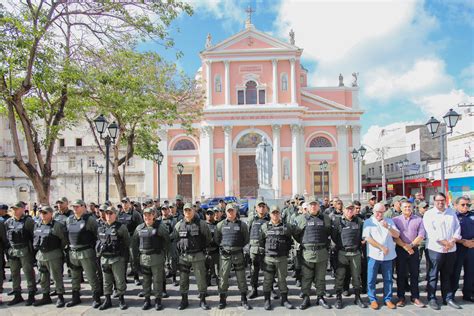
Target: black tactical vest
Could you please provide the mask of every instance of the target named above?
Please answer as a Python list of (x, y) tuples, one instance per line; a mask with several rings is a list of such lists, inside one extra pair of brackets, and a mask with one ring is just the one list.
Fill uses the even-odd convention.
[(289, 236), (289, 232), (287, 227), (281, 223), (277, 227), (267, 222), (267, 234), (265, 242), (265, 255), (273, 257), (288, 256), (291, 245), (291, 239)]
[(99, 226), (98, 231), (98, 236), (99, 244), (97, 248), (99, 254), (105, 257), (115, 257), (120, 256), (124, 253), (123, 244), (122, 238), (118, 236), (118, 231), (122, 224), (118, 222), (114, 222), (111, 226), (104, 223)]
[(117, 221), (126, 226), (130, 234), (134, 234), (133, 233), (137, 225), (134, 223), (133, 222), (133, 209), (130, 213), (124, 212), (120, 212), (118, 216), (117, 217)]
[(69, 210), (63, 214), (62, 213), (56, 212), (53, 217), (54, 220), (59, 222), (63, 224), (64, 225), (66, 225), (66, 222), (68, 218), (72, 215), (73, 215), (72, 211)]
[(222, 233), (222, 238), (220, 246), (225, 247), (244, 247), (243, 240), (243, 234), (241, 230), (241, 224), (240, 220), (235, 221), (237, 222), (232, 222), (225, 220), (222, 226), (221, 235)]
[(360, 227), (361, 223), (357, 220), (356, 216), (351, 222), (342, 218), (339, 221), (340, 229), (339, 229), (342, 246), (344, 248), (353, 248), (361, 246), (361, 238)]
[(49, 224), (37, 223), (35, 226), (33, 243), (33, 247), (36, 251), (41, 250), (43, 253), (62, 248), (61, 247), (61, 241), (59, 237), (53, 234), (53, 229), (55, 222), (53, 219)]
[(166, 219), (162, 219), (162, 222), (166, 227), (170, 235), (173, 231), (174, 226), (173, 224), (174, 222), (172, 217)]
[(158, 235), (158, 231), (161, 220), (157, 220), (159, 221), (155, 221), (152, 227), (147, 227), (145, 223), (139, 230), (138, 234), (140, 239), (139, 246), (140, 253), (146, 254), (150, 254), (154, 253), (156, 254), (160, 254), (163, 248), (163, 244), (164, 242), (162, 237)]
[(326, 244), (328, 241), (328, 237), (325, 225), (324, 224), (324, 218), (321, 213), (316, 216), (312, 216), (308, 215), (305, 216), (307, 223), (304, 232), (302, 240), (302, 244)]
[(177, 247), (180, 252), (189, 254), (198, 252), (203, 251), (206, 245), (204, 239), (206, 237), (200, 235), (200, 219), (194, 218), (191, 222), (187, 223), (184, 219), (180, 223), (178, 231), (179, 237), (177, 244)]
[(211, 233), (212, 239), (212, 240), (208, 248), (208, 250), (212, 251), (217, 250), (218, 246), (215, 242), (214, 239), (215, 234), (217, 225), (215, 224), (217, 223), (210, 223), (206, 222), (208, 226)]
[(30, 234), (25, 228), (25, 224), (27, 217), (23, 216), (17, 221), (12, 217), (6, 221), (5, 225), (7, 232), (7, 238), (11, 246), (16, 249), (19, 249), (27, 246), (29, 241), (31, 240)]
[(86, 224), (91, 214), (84, 214), (78, 221), (73, 214), (67, 220), (67, 229), (70, 243), (72, 247), (79, 246), (90, 246), (92, 247), (95, 243), (96, 238), (93, 233), (86, 229)]
[(256, 216), (254, 219), (254, 220), (251, 225), (250, 232), (250, 240), (259, 240), (260, 229), (263, 224), (269, 221), (269, 220), (268, 216), (264, 216), (263, 218)]

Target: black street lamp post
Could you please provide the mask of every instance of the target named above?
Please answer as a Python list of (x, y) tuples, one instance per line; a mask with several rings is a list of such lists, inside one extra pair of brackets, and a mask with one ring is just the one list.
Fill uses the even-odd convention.
[(398, 167), (401, 169), (402, 177), (402, 195), (405, 196), (405, 169), (408, 165), (409, 164), (409, 160), (407, 159), (405, 159), (398, 162), (397, 163)]
[(441, 172), (441, 192), (446, 194), (445, 181), (445, 160), (444, 149), (446, 140), (446, 136), (452, 134), (452, 130), (456, 125), (460, 117), (460, 115), (452, 109), (451, 109), (442, 117), (447, 127), (450, 129), (449, 132), (442, 133), (436, 137), (435, 135), (438, 131), (441, 122), (432, 116), (429, 121), (425, 124), (432, 135), (433, 140), (434, 139), (439, 137), (441, 146), (440, 150)]
[[(118, 133), (119, 129), (118, 125), (114, 122), (109, 124), (103, 115), (101, 113), (94, 121), (97, 132), (100, 134), (100, 138), (103, 139), (106, 147), (106, 166), (105, 170), (106, 182), (106, 188), (105, 201), (109, 201), (109, 168), (110, 144), (115, 143)], [(108, 131), (107, 135), (103, 136), (106, 130)]]
[(358, 150), (354, 148), (352, 152), (351, 153), (353, 159), (356, 164), (357, 162), (357, 178), (358, 182), (357, 189), (357, 198), (359, 202), (360, 200), (361, 186), (360, 164), (366, 152), (367, 151), (365, 147), (361, 145), (361, 146)]
[(95, 172), (97, 175), (97, 202), (100, 206), (100, 176), (103, 172), (103, 168), (105, 168), (101, 165), (96, 165), (95, 168)]
[(155, 155), (154, 153), (154, 158), (153, 158), (156, 163), (157, 163), (158, 167), (158, 197), (157, 197), (159, 204), (160, 202), (160, 171), (161, 165), (163, 161), (164, 156), (163, 155), (159, 149), (158, 151)]
[(178, 172), (179, 172), (178, 185), (178, 194), (180, 194), (181, 181), (181, 177), (184, 170), (184, 167), (182, 163), (181, 162), (177, 164)]

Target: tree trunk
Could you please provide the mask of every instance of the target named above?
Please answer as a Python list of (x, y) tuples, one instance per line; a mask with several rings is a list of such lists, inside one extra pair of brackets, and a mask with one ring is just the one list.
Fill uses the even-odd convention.
[(113, 171), (112, 171), (116, 186), (119, 194), (120, 200), (125, 197), (127, 197), (126, 187), (126, 183), (125, 182), (122, 178), (120, 174), (119, 167), (118, 165), (114, 163), (113, 166)]

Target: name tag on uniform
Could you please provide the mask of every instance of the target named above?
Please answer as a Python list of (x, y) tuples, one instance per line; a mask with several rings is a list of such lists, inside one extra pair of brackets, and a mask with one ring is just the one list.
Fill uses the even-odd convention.
[(313, 222), (309, 222), (308, 221), (307, 226), (313, 226), (316, 224)]
[(316, 222), (316, 225), (318, 226), (322, 226), (325, 224), (322, 222)]
[(238, 226), (234, 226), (234, 228), (233, 229), (237, 231), (240, 231), (240, 227)]

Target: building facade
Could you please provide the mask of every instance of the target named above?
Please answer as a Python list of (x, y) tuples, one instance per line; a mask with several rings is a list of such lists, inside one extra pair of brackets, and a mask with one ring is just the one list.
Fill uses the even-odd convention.
[[(240, 197), (256, 197), (258, 188), (257, 171), (255, 160), (256, 147), (265, 137), (273, 149), (272, 187), (276, 198), (290, 197), (295, 194), (304, 194), (329, 195), (347, 197), (357, 190), (357, 176), (350, 154), (351, 148), (360, 146), (360, 118), (363, 112), (360, 108), (356, 73), (351, 86), (345, 86), (341, 75), (337, 87), (308, 87), (307, 82), (307, 71), (301, 64), (302, 49), (295, 46), (294, 33), (290, 35), (289, 42), (284, 42), (256, 29), (251, 23), (247, 22), (244, 30), (213, 46), (209, 34), (205, 49), (200, 54), (202, 65), (196, 77), (202, 84), (206, 94), (206, 99), (201, 120), (194, 123), (194, 134), (189, 135), (177, 124), (159, 132), (161, 137), (160, 151), (165, 155), (159, 173), (155, 164), (153, 195), (157, 195), (159, 185), (161, 197), (174, 197), (178, 192), (189, 199), (234, 195)], [(318, 164), (324, 160), (329, 163), (324, 175)], [(178, 163), (184, 166), (183, 173), (179, 174)]]

